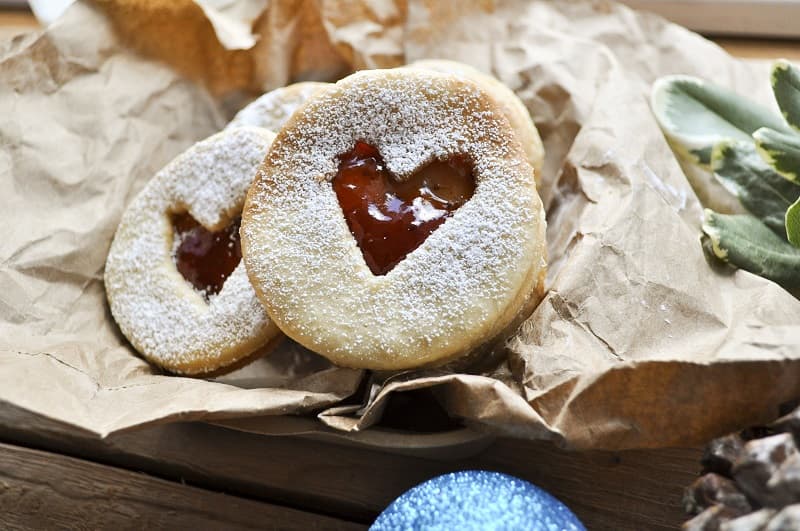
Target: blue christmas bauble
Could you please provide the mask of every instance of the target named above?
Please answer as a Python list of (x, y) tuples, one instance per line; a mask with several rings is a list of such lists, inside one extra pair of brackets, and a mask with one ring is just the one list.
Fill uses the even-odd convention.
[(473, 530), (585, 531), (585, 527), (567, 507), (548, 493), (526, 481), (506, 474), (484, 471), (462, 471), (433, 478), (405, 492), (384, 510), (370, 528), (371, 531), (393, 530)]

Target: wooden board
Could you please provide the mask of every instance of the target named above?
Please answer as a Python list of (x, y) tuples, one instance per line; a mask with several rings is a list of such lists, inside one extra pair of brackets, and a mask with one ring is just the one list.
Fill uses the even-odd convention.
[(724, 38), (723, 37), (712, 39), (730, 54), (736, 57), (754, 59), (768, 59), (785, 58), (795, 61), (800, 61), (800, 41), (794, 40), (764, 39), (756, 39)]
[(643, 450), (619, 452), (570, 452), (556, 448), (551, 443), (501, 439), (477, 456), (455, 461), (442, 462), (290, 437), (271, 437), (254, 435), (198, 423), (169, 424), (123, 434), (102, 440), (6, 405), (0, 408), (0, 441), (63, 453), (132, 470), (140, 470), (168, 479), (271, 502), (369, 524), (391, 501), (412, 486), (437, 475), (455, 470), (484, 469), (506, 472), (528, 480), (552, 493), (572, 508), (591, 530), (674, 530), (685, 518), (680, 502), (683, 489), (695, 479), (699, 470), (700, 449)]
[(6, 11), (0, 10), (0, 40), (8, 39), (18, 34), (34, 30), (40, 27), (39, 23), (30, 12), (24, 11)]
[(226, 495), (155, 478), (145, 475), (40, 451), (0, 444), (0, 520), (5, 528), (40, 529), (257, 529), (315, 529), (348, 530), (364, 529), (362, 525), (266, 503)]

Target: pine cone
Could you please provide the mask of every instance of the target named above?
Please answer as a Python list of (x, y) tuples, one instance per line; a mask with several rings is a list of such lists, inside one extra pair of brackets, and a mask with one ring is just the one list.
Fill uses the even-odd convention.
[(768, 427), (753, 429), (715, 439), (707, 447), (701, 461), (703, 468), (702, 476), (686, 489), (683, 500), (685, 510), (695, 517), (683, 524), (684, 531), (776, 531), (800, 529), (800, 450), (797, 445), (800, 440), (800, 407)]

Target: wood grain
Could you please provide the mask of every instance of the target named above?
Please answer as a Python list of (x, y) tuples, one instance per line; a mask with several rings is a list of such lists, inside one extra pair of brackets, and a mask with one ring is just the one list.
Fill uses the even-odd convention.
[(425, 480), (446, 472), (468, 469), (496, 470), (522, 477), (553, 493), (573, 509), (591, 530), (674, 530), (685, 518), (679, 502), (684, 488), (692, 482), (699, 470), (700, 449), (675, 449), (619, 452), (567, 452), (548, 443), (502, 439), (477, 456), (447, 463), (290, 437), (265, 437), (198, 423), (162, 425), (101, 440), (6, 405), (0, 408), (0, 440), (55, 451), (134, 470), (141, 470), (170, 480), (184, 480), (190, 484), (287, 505), (298, 509), (319, 512), (367, 524), (400, 493)]
[(356, 530), (365, 526), (256, 501), (234, 497), (119, 469), (35, 450), (0, 444), (0, 517), (4, 528), (43, 529), (55, 528), (104, 529), (324, 529)]

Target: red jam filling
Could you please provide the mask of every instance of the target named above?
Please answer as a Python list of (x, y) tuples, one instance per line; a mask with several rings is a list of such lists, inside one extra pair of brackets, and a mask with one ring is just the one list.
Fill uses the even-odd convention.
[(213, 233), (201, 225), (188, 213), (181, 213), (172, 215), (172, 221), (179, 243), (174, 256), (177, 269), (186, 280), (207, 297), (218, 293), (222, 288), (225, 281), (235, 269), (241, 260), (241, 250), (239, 232), (241, 217), (237, 218), (229, 225), (220, 231)]
[(461, 154), (442, 160), (433, 161), (402, 182), (391, 176), (378, 150), (365, 142), (357, 142), (352, 150), (339, 156), (339, 167), (333, 185), (349, 228), (355, 238), (372, 273), (383, 276), (415, 249), (448, 218), (474, 194), (475, 184), (469, 159)]

